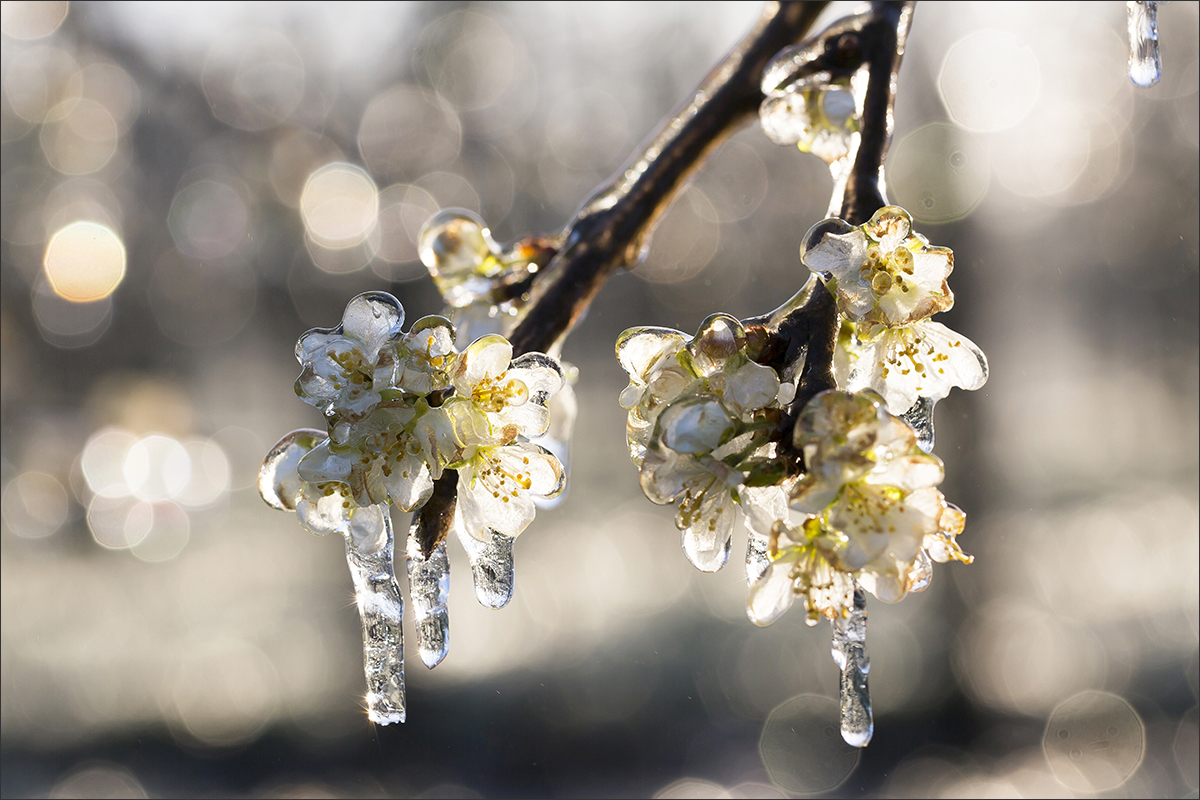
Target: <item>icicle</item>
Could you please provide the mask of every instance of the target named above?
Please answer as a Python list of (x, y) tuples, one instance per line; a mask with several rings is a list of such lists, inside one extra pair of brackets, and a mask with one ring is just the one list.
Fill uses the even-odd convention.
[(926, 397), (918, 397), (916, 403), (908, 410), (899, 417), (917, 433), (918, 444), (927, 454), (933, 450), (935, 437), (933, 419), (934, 408), (937, 401)]
[(449, 643), (449, 625), (447, 605), (450, 585), (450, 572), (445, 541), (438, 544), (427, 559), (423, 556), (420, 542), (414, 531), (409, 536), (406, 548), (410, 599), (413, 605), (418, 649), (423, 663), (430, 668), (437, 666), (447, 655)]
[(831, 620), (832, 634), (832, 657), (841, 669), (840, 689), (841, 731), (843, 739), (853, 747), (866, 747), (873, 734), (873, 722), (867, 678), (870, 666), (865, 644), (867, 616), (865, 605), (865, 591), (856, 585), (854, 593), (853, 609), (846, 619)]
[(347, 560), (355, 586), (357, 602), (363, 626), (364, 666), (367, 686), (366, 703), (370, 720), (383, 726), (405, 720), (405, 696), (403, 654), (403, 599), (394, 576), (393, 563), (394, 536), (390, 516), (384, 507), (381, 511), (383, 530), (382, 541), (375, 538), (364, 539), (354, 535), (347, 536)]
[(1132, 81), (1139, 86), (1148, 88), (1158, 83), (1161, 77), (1161, 60), (1159, 51), (1157, 27), (1157, 3), (1152, 0), (1128, 0), (1127, 5), (1127, 20), (1130, 49), (1128, 64), (1129, 75)]
[(486, 607), (497, 609), (504, 607), (511, 599), (514, 587), (514, 568), (512, 552), (513, 538), (493, 532), (491, 541), (486, 543), (476, 540), (456, 525), (460, 541), (468, 554), (472, 569), (477, 600)]

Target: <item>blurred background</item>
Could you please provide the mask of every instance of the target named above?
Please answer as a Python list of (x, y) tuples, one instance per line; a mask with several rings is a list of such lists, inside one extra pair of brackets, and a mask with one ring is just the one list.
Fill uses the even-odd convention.
[(948, 465), (944, 493), (969, 514), (962, 543), (975, 565), (938, 565), (931, 589), (896, 606), (870, 605), (876, 738), (861, 754), (839, 742), (828, 626), (806, 627), (799, 611), (762, 630), (745, 619), (740, 530), (728, 569), (704, 576), (684, 561), (670, 512), (643, 499), (625, 449), (614, 338), (630, 325), (668, 325), (689, 332), (716, 310), (744, 317), (773, 309), (803, 283), (799, 239), (826, 211), (830, 182), (824, 163), (745, 128), (720, 149), (662, 221), (646, 264), (611, 281), (564, 349), (578, 367), (580, 412), (567, 501), (541, 515), (518, 543), (516, 597), (501, 613), (475, 603), (464, 554), (454, 545), (451, 656), (433, 673), (409, 654), (409, 722), (375, 730), (363, 714), (360, 628), (340, 541), (312, 537), (259, 499), (254, 476), (267, 447), (292, 428), (322, 423), (293, 393), (295, 340), (307, 327), (335, 325), (348, 298), (371, 288), (397, 294), (412, 319), (441, 310), (413, 243), (421, 223), (442, 206), (479, 211), (500, 241), (558, 228), (756, 20), (758, 4), (4, 3), (2, 7), (2, 534), (0, 538), (0, 792), (5, 796), (783, 796), (829, 792), (850, 796), (1197, 796), (1198, 571), (1198, 4), (1178, 1), (1159, 10), (1163, 81), (1140, 91), (1127, 78), (1124, 3), (920, 4), (900, 77), (889, 191), (934, 242), (956, 250), (955, 308), (941, 319), (986, 350), (993, 374), (981, 392), (953, 394), (937, 408), (937, 452)]

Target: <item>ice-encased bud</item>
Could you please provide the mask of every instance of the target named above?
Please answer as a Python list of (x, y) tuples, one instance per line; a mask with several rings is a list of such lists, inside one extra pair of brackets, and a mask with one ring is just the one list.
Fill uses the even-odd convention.
[(726, 363), (745, 344), (745, 330), (738, 319), (726, 314), (713, 314), (703, 321), (690, 346), (696, 366), (706, 375), (723, 369)]
[(327, 438), (325, 432), (313, 429), (298, 429), (287, 434), (270, 449), (260, 469), (258, 483), (260, 494), (267, 504), (279, 510), (295, 512), (297, 500), (303, 489), (303, 483), (298, 474), (298, 464), (306, 454)]
[(805, 152), (811, 152), (830, 164), (849, 155), (853, 146), (853, 138), (858, 131), (859, 119), (856, 97), (848, 84), (805, 81), (769, 93), (760, 107), (760, 122), (769, 139), (779, 145), (795, 145)]
[(499, 249), (482, 219), (466, 209), (452, 208), (443, 210), (430, 219), (421, 230), (418, 239), (419, 257), (428, 269), (445, 301), (453, 307), (462, 307), (488, 294), (492, 288), (492, 279), (503, 270), (496, 256)]

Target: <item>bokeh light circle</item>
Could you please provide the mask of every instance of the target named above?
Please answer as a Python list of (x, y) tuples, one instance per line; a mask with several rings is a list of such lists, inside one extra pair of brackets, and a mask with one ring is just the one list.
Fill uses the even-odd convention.
[(160, 434), (151, 434), (141, 438), (130, 447), (126, 456), (123, 473), (132, 494), (140, 499), (154, 502), (175, 498), (185, 489), (191, 477), (192, 468), (191, 459), (186, 448), (174, 438)]
[(996, 30), (980, 30), (959, 40), (948, 51), (939, 74), (938, 85), (942, 100), (951, 117), (966, 129), (977, 131), (997, 131), (1013, 127), (1027, 116), (1037, 102), (1041, 86), (1040, 65), (1034, 53), (1012, 33)]
[(944, 223), (964, 218), (976, 208), (986, 195), (989, 183), (990, 169), (986, 148), (967, 132), (955, 126), (942, 123), (934, 123), (922, 127), (902, 139), (892, 150), (888, 172), (888, 187), (894, 193), (897, 204), (907, 209), (919, 223)]
[(44, 538), (57, 532), (66, 520), (69, 512), (69, 498), (66, 490), (54, 476), (42, 472), (28, 471), (13, 478), (4, 488), (0, 513), (11, 532), (23, 538), (34, 539)]
[(841, 785), (855, 769), (861, 756), (861, 750), (847, 745), (840, 734), (840, 705), (833, 699), (813, 694), (800, 694), (777, 706), (770, 714), (763, 728), (759, 744), (760, 757), (773, 782), (790, 792), (807, 795), (827, 792)]
[(126, 264), (126, 252), (121, 238), (108, 226), (92, 221), (78, 221), (63, 227), (52, 236), (46, 248), (43, 264), (49, 285), (59, 297), (77, 303), (93, 302), (109, 296), (124, 279)]
[(1116, 695), (1099, 691), (1086, 691), (1075, 695), (1058, 705), (1050, 716), (1043, 738), (1043, 750), (1055, 777), (1072, 791), (1092, 793), (1113, 790), (1124, 784), (1141, 765), (1145, 750), (1146, 731), (1141, 718), (1128, 702)]
[(45, 37), (55, 32), (66, 18), (70, 4), (64, 0), (7, 0), (0, 5), (0, 31), (14, 39), (31, 40)]
[(319, 168), (309, 176), (300, 198), (300, 210), (308, 234), (319, 245), (332, 249), (352, 247), (364, 241), (376, 223), (379, 210), (379, 195), (374, 183), (362, 168), (346, 163), (332, 163)]

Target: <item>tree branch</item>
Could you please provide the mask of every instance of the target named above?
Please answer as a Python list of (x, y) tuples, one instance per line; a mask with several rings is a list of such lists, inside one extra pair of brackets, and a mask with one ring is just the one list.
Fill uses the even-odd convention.
[(606, 280), (619, 268), (637, 265), (656, 222), (685, 183), (724, 139), (755, 115), (764, 97), (760, 86), (763, 68), (778, 51), (803, 39), (827, 2), (770, 2), (756, 25), (707, 76), (688, 101), (679, 107), (609, 185), (596, 191), (565, 229), (564, 245), (533, 284), (523, 318), (510, 337), (516, 354), (548, 350), (562, 340), (590, 304)]

